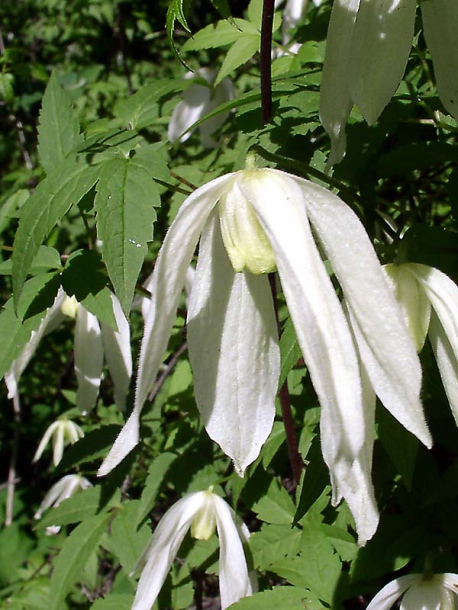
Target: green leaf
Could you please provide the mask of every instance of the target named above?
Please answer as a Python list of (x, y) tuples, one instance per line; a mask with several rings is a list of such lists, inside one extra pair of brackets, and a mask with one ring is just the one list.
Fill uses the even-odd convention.
[(153, 239), (153, 225), (156, 218), (156, 212), (154, 208), (160, 205), (159, 191), (151, 176), (151, 169), (145, 159), (140, 155), (136, 155), (131, 159), (114, 159), (103, 164), (96, 194), (95, 205), (97, 213), (97, 229), (99, 238), (102, 242), (102, 256), (105, 263), (116, 294), (126, 315), (129, 313), (135, 287), (147, 249), (147, 242)]
[(307, 462), (298, 492), (299, 498), (296, 511), (294, 518), (295, 523), (299, 522), (306, 514), (309, 509), (320, 496), (329, 484), (329, 473), (322, 457), (319, 437), (315, 435), (307, 455)]
[(229, 605), (229, 609), (240, 610), (277, 610), (281, 607), (281, 610), (324, 610), (325, 608), (316, 596), (306, 589), (297, 587), (283, 586), (276, 586), (273, 590), (256, 593), (250, 597), (243, 598), (234, 604)]
[(195, 34), (192, 38), (187, 41), (183, 47), (183, 51), (194, 51), (218, 47), (228, 45), (234, 43), (246, 34), (256, 35), (259, 36), (259, 30), (252, 24), (244, 19), (236, 19), (229, 21), (222, 20), (215, 24), (207, 26)]
[(126, 574), (130, 574), (134, 569), (151, 536), (151, 530), (146, 523), (137, 531), (135, 524), (138, 520), (139, 501), (132, 501), (123, 504), (122, 508), (118, 511), (110, 529), (109, 550), (118, 557)]
[(120, 431), (120, 427), (116, 425), (108, 425), (92, 430), (74, 444), (67, 447), (56, 471), (62, 473), (77, 465), (89, 462), (100, 457), (104, 457), (113, 444)]
[(270, 570), (272, 565), (279, 562), (288, 556), (294, 557), (298, 552), (300, 547), (301, 531), (297, 528), (293, 528), (289, 525), (278, 525), (264, 524), (261, 531), (255, 533), (251, 536), (249, 545), (252, 553), (255, 567), (262, 571)]
[(271, 483), (266, 493), (253, 505), (252, 509), (258, 513), (258, 518), (269, 523), (291, 525), (292, 523), (295, 510), (294, 504), (286, 489), (283, 487), (274, 479)]
[(284, 326), (280, 341), (281, 363), (281, 370), (279, 382), (279, 388), (281, 388), (286, 379), (288, 374), (302, 356), (302, 353), (299, 346), (293, 324), (292, 323), (291, 318), (288, 318)]
[(55, 170), (83, 140), (79, 124), (73, 109), (70, 98), (60, 85), (55, 70), (51, 76), (43, 97), (38, 130), (38, 150), (40, 161), (47, 174)]
[(83, 197), (95, 183), (97, 179), (95, 168), (90, 168), (85, 164), (72, 158), (65, 161), (44, 180), (40, 183), (34, 193), (23, 206), (19, 226), (15, 237), (13, 255), (13, 291), (16, 307), (20, 301), (23, 286), (33, 261), (44, 239), (55, 225), (67, 211)]
[(228, 2), (228, 0), (211, 0), (212, 3), (224, 19), (228, 19), (231, 18), (231, 11)]
[(44, 517), (37, 521), (35, 529), (48, 527), (53, 525), (60, 526), (80, 522), (96, 515), (99, 509), (101, 502), (101, 495), (102, 489), (100, 485), (99, 486), (91, 487), (81, 491), (73, 495), (59, 504), (59, 506), (51, 509), (45, 513)]
[(128, 98), (117, 103), (115, 109), (115, 115), (127, 126), (132, 130), (138, 130), (149, 126), (155, 123), (159, 116), (159, 103), (178, 91), (182, 91), (186, 84), (182, 79), (161, 79), (150, 85), (145, 86), (136, 93)]
[(163, 482), (164, 477), (171, 465), (177, 457), (175, 454), (168, 452), (163, 452), (153, 462), (150, 467), (142, 493), (138, 510), (137, 523), (141, 523), (144, 520), (155, 505), (156, 500), (159, 489)]
[(419, 444), (418, 439), (406, 430), (399, 423), (386, 409), (379, 409), (377, 416), (379, 424), (379, 436), (382, 444), (390, 459), (400, 475), (407, 489), (411, 491), (412, 485), (412, 481)]
[(63, 601), (74, 583), (78, 581), (80, 573), (91, 554), (95, 550), (99, 543), (101, 537), (106, 529), (111, 516), (110, 514), (103, 513), (90, 518), (79, 525), (69, 536), (65, 541), (59, 554), (54, 563), (54, 567), (51, 578), (50, 610), (61, 610)]
[(91, 610), (131, 610), (132, 605), (133, 601), (133, 595), (112, 593), (107, 595), (104, 599), (99, 599), (94, 602), (91, 607)]
[[(40, 246), (39, 250), (32, 263), (30, 271), (34, 276), (52, 269), (60, 269), (62, 266), (60, 256), (57, 250), (51, 247), (45, 246)], [(13, 268), (11, 259), (0, 263), (0, 275), (11, 275)]]
[(234, 43), (226, 55), (221, 68), (215, 80), (215, 86), (219, 84), (223, 79), (234, 71), (240, 66), (248, 61), (259, 50), (260, 44), (260, 33), (254, 34), (246, 34)]

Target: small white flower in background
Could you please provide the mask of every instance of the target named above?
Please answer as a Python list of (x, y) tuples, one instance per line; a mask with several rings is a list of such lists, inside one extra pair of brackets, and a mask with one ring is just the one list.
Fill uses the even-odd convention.
[(84, 437), (84, 431), (74, 422), (67, 419), (59, 419), (51, 424), (47, 429), (40, 442), (32, 462), (38, 461), (42, 455), (46, 446), (52, 438), (53, 454), (53, 462), (56, 467), (62, 459), (64, 447), (66, 439), (72, 444), (76, 443), (79, 439)]
[[(45, 496), (38, 510), (33, 517), (36, 519), (41, 519), (43, 512), (52, 507), (58, 507), (60, 503), (69, 498), (76, 493), (93, 486), (84, 476), (77, 474), (71, 474), (65, 476), (52, 486)], [(57, 534), (60, 530), (60, 526), (50, 526), (47, 530), (47, 534)]]
[(118, 330), (114, 331), (108, 324), (101, 322), (81, 304), (76, 303), (73, 297), (64, 303), (63, 310), (69, 315), (76, 317), (74, 350), (75, 362), (75, 370), (78, 382), (76, 401), (79, 409), (85, 414), (94, 407), (98, 396), (102, 376), (104, 356), (114, 385), (114, 398), (116, 404), (121, 410), (125, 410), (125, 403), (132, 373), (132, 359), (130, 341), (130, 327), (117, 297), (111, 292), (113, 311)]
[(421, 8), (425, 36), (432, 57), (439, 96), (446, 109), (454, 118), (458, 120), (458, 88), (456, 76), (458, 69), (458, 45), (456, 35), (458, 28), (458, 3), (454, 0), (430, 0), (419, 2), (411, 0), (334, 0), (328, 33), (321, 89), (320, 114), (322, 122), (331, 139), (331, 153), (328, 164), (338, 163), (344, 156), (346, 147), (345, 126), (353, 106), (357, 106), (369, 124), (374, 124), (396, 90), (403, 76), (413, 41), (415, 13), (418, 4)]
[[(193, 79), (200, 77), (206, 81), (207, 85), (201, 83), (197, 81), (191, 84), (185, 91), (183, 95), (183, 100), (178, 103), (172, 114), (168, 130), (168, 137), (171, 142), (184, 142), (190, 137), (193, 130), (189, 130), (193, 124), (220, 105), (235, 98), (235, 89), (230, 79), (226, 77), (215, 87), (213, 83), (217, 75), (217, 71), (209, 68), (201, 68), (194, 73), (187, 73), (184, 78)], [(207, 148), (213, 148), (217, 146), (217, 142), (212, 136), (223, 124), (229, 115), (229, 112), (225, 112), (205, 121), (199, 127), (202, 145)]]
[[(386, 408), (427, 446), (432, 445), (419, 398), (421, 383), (421, 366), (398, 305), (363, 226), (349, 207), (333, 193), (304, 179), (277, 170), (250, 168), (218, 178), (196, 190), (182, 205), (165, 238), (155, 266), (151, 287), (152, 298), (141, 348), (135, 408), (97, 474), (101, 477), (111, 471), (139, 441), (140, 412), (154, 383), (165, 352), (188, 269), (200, 237), (199, 256), (189, 302), (187, 327), (190, 358), (193, 370), (196, 401), (208, 433), (232, 460), (239, 475), (256, 459), (273, 426), (280, 370), (280, 355), (276, 320), (267, 273), (277, 270), (302, 352), (321, 405), (321, 439), (323, 456), (331, 474), (334, 504), (345, 497), (355, 518), (361, 544), (368, 540), (377, 528), (378, 516), (373, 493), (368, 452), (372, 455), (371, 404), (367, 403), (353, 332), (358, 335), (358, 350), (371, 385)], [(320, 248), (326, 254), (343, 291), (352, 322), (351, 329), (320, 254)]]
[[(296, 27), (305, 15), (307, 11), (309, 3), (309, 0), (286, 0), (283, 10), (282, 33), (282, 44), (287, 46), (291, 39), (291, 30)], [(301, 45), (296, 43), (291, 46), (290, 51), (296, 54)], [(275, 7), (276, 9), (281, 6), (283, 0), (275, 0)]]
[(422, 349), (427, 335), (429, 337), (443, 383), (455, 420), (458, 426), (458, 286), (446, 275), (437, 269), (425, 265), (412, 263), (405, 263), (398, 265), (386, 265), (385, 269), (401, 306), (408, 326), (418, 351)]
[(445, 573), (443, 574), (435, 574), (428, 578), (421, 574), (415, 574), (403, 576), (391, 582), (381, 589), (368, 606), (366, 610), (390, 610), (402, 595), (401, 610), (455, 610), (455, 604), (458, 600), (458, 575), (453, 573)]
[(137, 569), (144, 566), (138, 586), (132, 610), (151, 610), (186, 534), (190, 528), (192, 537), (201, 540), (208, 540), (214, 534), (216, 526), (220, 543), (219, 568), (220, 598), (222, 610), (244, 597), (249, 596), (253, 593), (253, 587), (248, 570), (243, 548), (243, 543), (247, 541), (250, 535), (248, 529), (243, 523), (239, 523), (233, 510), (224, 500), (210, 490), (189, 494), (177, 502), (164, 514), (155, 531), (152, 539), (142, 556)]

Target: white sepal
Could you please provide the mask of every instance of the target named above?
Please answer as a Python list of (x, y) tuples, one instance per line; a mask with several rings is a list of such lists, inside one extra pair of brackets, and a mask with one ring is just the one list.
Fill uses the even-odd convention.
[(83, 414), (86, 414), (94, 408), (98, 396), (103, 368), (103, 345), (99, 323), (96, 317), (86, 309), (83, 305), (79, 304), (76, 317), (74, 347), (75, 368), (78, 384), (76, 400), (77, 406)]

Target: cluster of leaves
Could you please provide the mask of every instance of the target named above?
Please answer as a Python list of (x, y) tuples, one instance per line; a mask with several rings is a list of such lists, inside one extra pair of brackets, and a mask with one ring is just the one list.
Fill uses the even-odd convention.
[[(36, 0), (19, 3), (3, 2), (0, 11), (0, 236), (3, 309), (0, 314), (0, 372), (5, 374), (40, 323), (61, 287), (101, 320), (115, 326), (109, 291), (114, 290), (133, 328), (133, 350), (137, 351), (143, 326), (135, 304), (169, 223), (191, 187), (243, 166), (248, 150), (256, 150), (260, 165), (276, 166), (334, 188), (358, 213), (384, 262), (407, 260), (436, 266), (458, 281), (456, 127), (443, 113), (431, 79), (430, 62), (419, 23), (404, 82), (375, 127), (368, 127), (355, 109), (348, 127), (348, 154), (330, 178), (324, 171), (330, 144), (318, 118), (319, 88), (331, 2), (310, 3), (307, 15), (292, 34), (301, 45), (297, 54), (282, 53), (280, 12), (274, 23), (273, 120), (263, 126), (260, 107), (259, 58), (262, 1), (236, 2), (111, 0)], [(45, 338), (20, 383), (21, 403), (17, 417), (2, 388), (0, 517), (7, 513), (8, 465), (17, 464), (13, 524), (0, 530), (0, 604), (15, 610), (82, 608), (123, 610), (131, 607), (138, 575), (132, 573), (158, 519), (175, 499), (219, 482), (251, 530), (250, 560), (260, 576), (260, 593), (237, 603), (238, 608), (362, 608), (392, 572), (404, 569), (421, 571), (426, 560), (437, 571), (458, 571), (456, 431), (431, 353), (423, 351), (424, 403), (436, 444), (432, 453), (424, 449), (383, 410), (378, 411), (373, 475), (382, 519), (377, 535), (362, 549), (356, 545), (353, 520), (346, 504), (331, 507), (329, 477), (319, 449), (319, 407), (286, 310), (282, 310), (282, 382), (287, 379), (305, 472), (297, 489), (293, 489), (280, 410), (270, 438), (243, 480), (234, 475), (229, 461), (207, 437), (194, 403), (190, 365), (184, 353), (184, 304), (176, 320), (165, 372), (154, 388), (154, 400), (142, 414), (142, 446), (102, 482), (94, 475), (112, 443), (124, 418), (114, 406), (110, 383), (105, 379), (96, 411), (80, 421), (87, 435), (67, 450), (58, 468), (30, 464), (36, 445), (46, 426), (75, 405), (75, 381), (72, 374), (72, 331), (66, 326)], [(166, 133), (172, 112), (188, 83), (178, 58), (194, 69), (207, 64), (218, 68), (217, 82), (228, 76), (236, 82), (237, 96), (212, 113), (230, 112), (216, 149), (203, 149), (196, 132), (185, 144), (169, 144)], [(187, 538), (159, 599), (159, 607), (181, 609), (217, 596), (217, 540), (195, 541)], [(67, 472), (83, 472), (95, 485), (65, 501), (35, 524), (32, 517), (50, 484)], [(62, 526), (58, 536), (45, 537), (46, 526)]]

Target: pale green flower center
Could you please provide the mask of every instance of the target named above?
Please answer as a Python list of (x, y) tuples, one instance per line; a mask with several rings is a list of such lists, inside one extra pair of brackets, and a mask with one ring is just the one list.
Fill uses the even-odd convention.
[(191, 524), (191, 536), (196, 539), (201, 540), (209, 540), (215, 532), (216, 522), (215, 512), (212, 497), (212, 491), (206, 491), (206, 499), (194, 518)]
[[(271, 245), (257, 218), (252, 206), (243, 194), (235, 180), (231, 189), (219, 202), (220, 225), (223, 242), (232, 266), (237, 273), (246, 270), (256, 275), (272, 272), (276, 270), (275, 256)], [(259, 171), (257, 170), (244, 170), (248, 171)]]
[(61, 310), (63, 314), (68, 316), (74, 319), (76, 316), (79, 304), (75, 296), (70, 297), (66, 296), (61, 306)]

